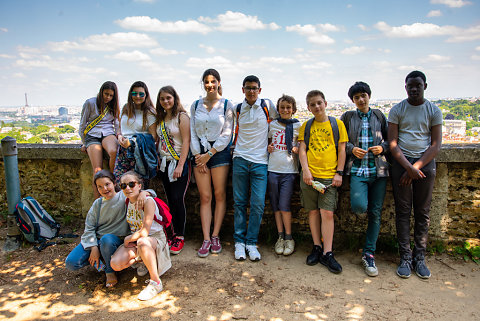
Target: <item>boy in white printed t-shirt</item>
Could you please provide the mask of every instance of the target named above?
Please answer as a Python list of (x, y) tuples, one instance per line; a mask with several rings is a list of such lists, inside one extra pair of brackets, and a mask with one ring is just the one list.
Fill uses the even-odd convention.
[(268, 165), (268, 187), (270, 199), (275, 218), (277, 229), (279, 236), (275, 246), (275, 254), (288, 256), (294, 252), (295, 244), (292, 236), (291, 225), (291, 198), (296, 177), (298, 173), (298, 130), (301, 124), (298, 120), (291, 118), (296, 111), (296, 103), (294, 98), (284, 94), (277, 102), (277, 107), (280, 117), (270, 123), (269, 136), (271, 142), (268, 147), (268, 152), (270, 153)]

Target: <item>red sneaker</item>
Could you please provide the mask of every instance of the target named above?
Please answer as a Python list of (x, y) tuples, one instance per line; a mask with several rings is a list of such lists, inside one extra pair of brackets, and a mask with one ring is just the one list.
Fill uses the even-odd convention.
[(170, 253), (173, 254), (179, 254), (182, 250), (184, 246), (184, 239), (176, 236), (171, 240), (170, 251)]
[(211, 252), (216, 254), (221, 252), (222, 250), (222, 248), (219, 237), (217, 236), (212, 236), (211, 239), (211, 246), (210, 250)]

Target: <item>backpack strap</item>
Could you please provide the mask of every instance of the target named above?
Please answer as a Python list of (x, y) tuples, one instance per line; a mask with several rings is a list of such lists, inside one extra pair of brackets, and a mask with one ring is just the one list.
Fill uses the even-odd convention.
[(194, 110), (196, 111), (199, 103), (199, 100), (197, 100), (196, 99), (195, 104)]
[(332, 129), (334, 140), (336, 150), (337, 158), (338, 160), (338, 150), (339, 134), (339, 130), (337, 121), (335, 117), (329, 116), (328, 116)]
[(236, 116), (235, 123), (236, 123), (235, 127), (233, 145), (235, 145), (238, 137), (239, 127), (239, 117), (242, 105), (242, 103), (238, 103), (236, 107)]
[(271, 121), (271, 120), (269, 116), (269, 110), (267, 105), (265, 99), (261, 99), (261, 101), (260, 105), (262, 109), (263, 110), (267, 120), (267, 123), (270, 123)]
[(308, 120), (305, 127), (304, 136), (304, 142), (306, 145), (306, 152), (308, 151), (309, 147), (310, 133), (311, 127), (315, 118), (312, 118)]

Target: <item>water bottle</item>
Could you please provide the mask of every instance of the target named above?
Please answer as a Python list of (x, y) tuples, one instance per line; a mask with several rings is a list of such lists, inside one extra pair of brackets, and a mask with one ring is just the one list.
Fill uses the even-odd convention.
[(98, 260), (99, 264), (97, 267), (97, 262), (95, 262), (94, 266), (97, 270), (97, 271), (101, 272), (105, 270), (106, 267), (104, 263), (100, 260), (99, 261)]

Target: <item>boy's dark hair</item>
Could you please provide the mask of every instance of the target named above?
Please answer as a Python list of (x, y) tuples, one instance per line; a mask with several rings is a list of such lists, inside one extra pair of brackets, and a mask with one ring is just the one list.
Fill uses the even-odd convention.
[(261, 88), (261, 86), (260, 81), (258, 77), (254, 75), (250, 75), (246, 77), (245, 78), (243, 81), (242, 86), (245, 86), (245, 83), (248, 82), (255, 82), (257, 83), (259, 88)]
[(285, 101), (291, 104), (292, 105), (293, 113), (291, 114), (295, 114), (297, 109), (296, 108), (296, 103), (295, 99), (291, 96), (283, 94), (283, 95), (278, 99), (276, 107), (278, 112), (279, 110), (279, 106), (282, 101)]
[(405, 81), (406, 84), (408, 80), (410, 78), (415, 78), (420, 77), (426, 84), (426, 77), (424, 73), (420, 71), (416, 70), (411, 72), (406, 76)]
[(324, 94), (319, 90), (312, 90), (307, 93), (306, 98), (307, 106), (308, 104), (309, 99), (310, 99), (315, 96), (321, 96), (324, 101), (326, 101)]
[(353, 101), (353, 96), (359, 93), (367, 93), (370, 98), (371, 96), (371, 90), (368, 84), (364, 82), (361, 81), (357, 81), (356, 83), (349, 88), (348, 93), (349, 98)]

